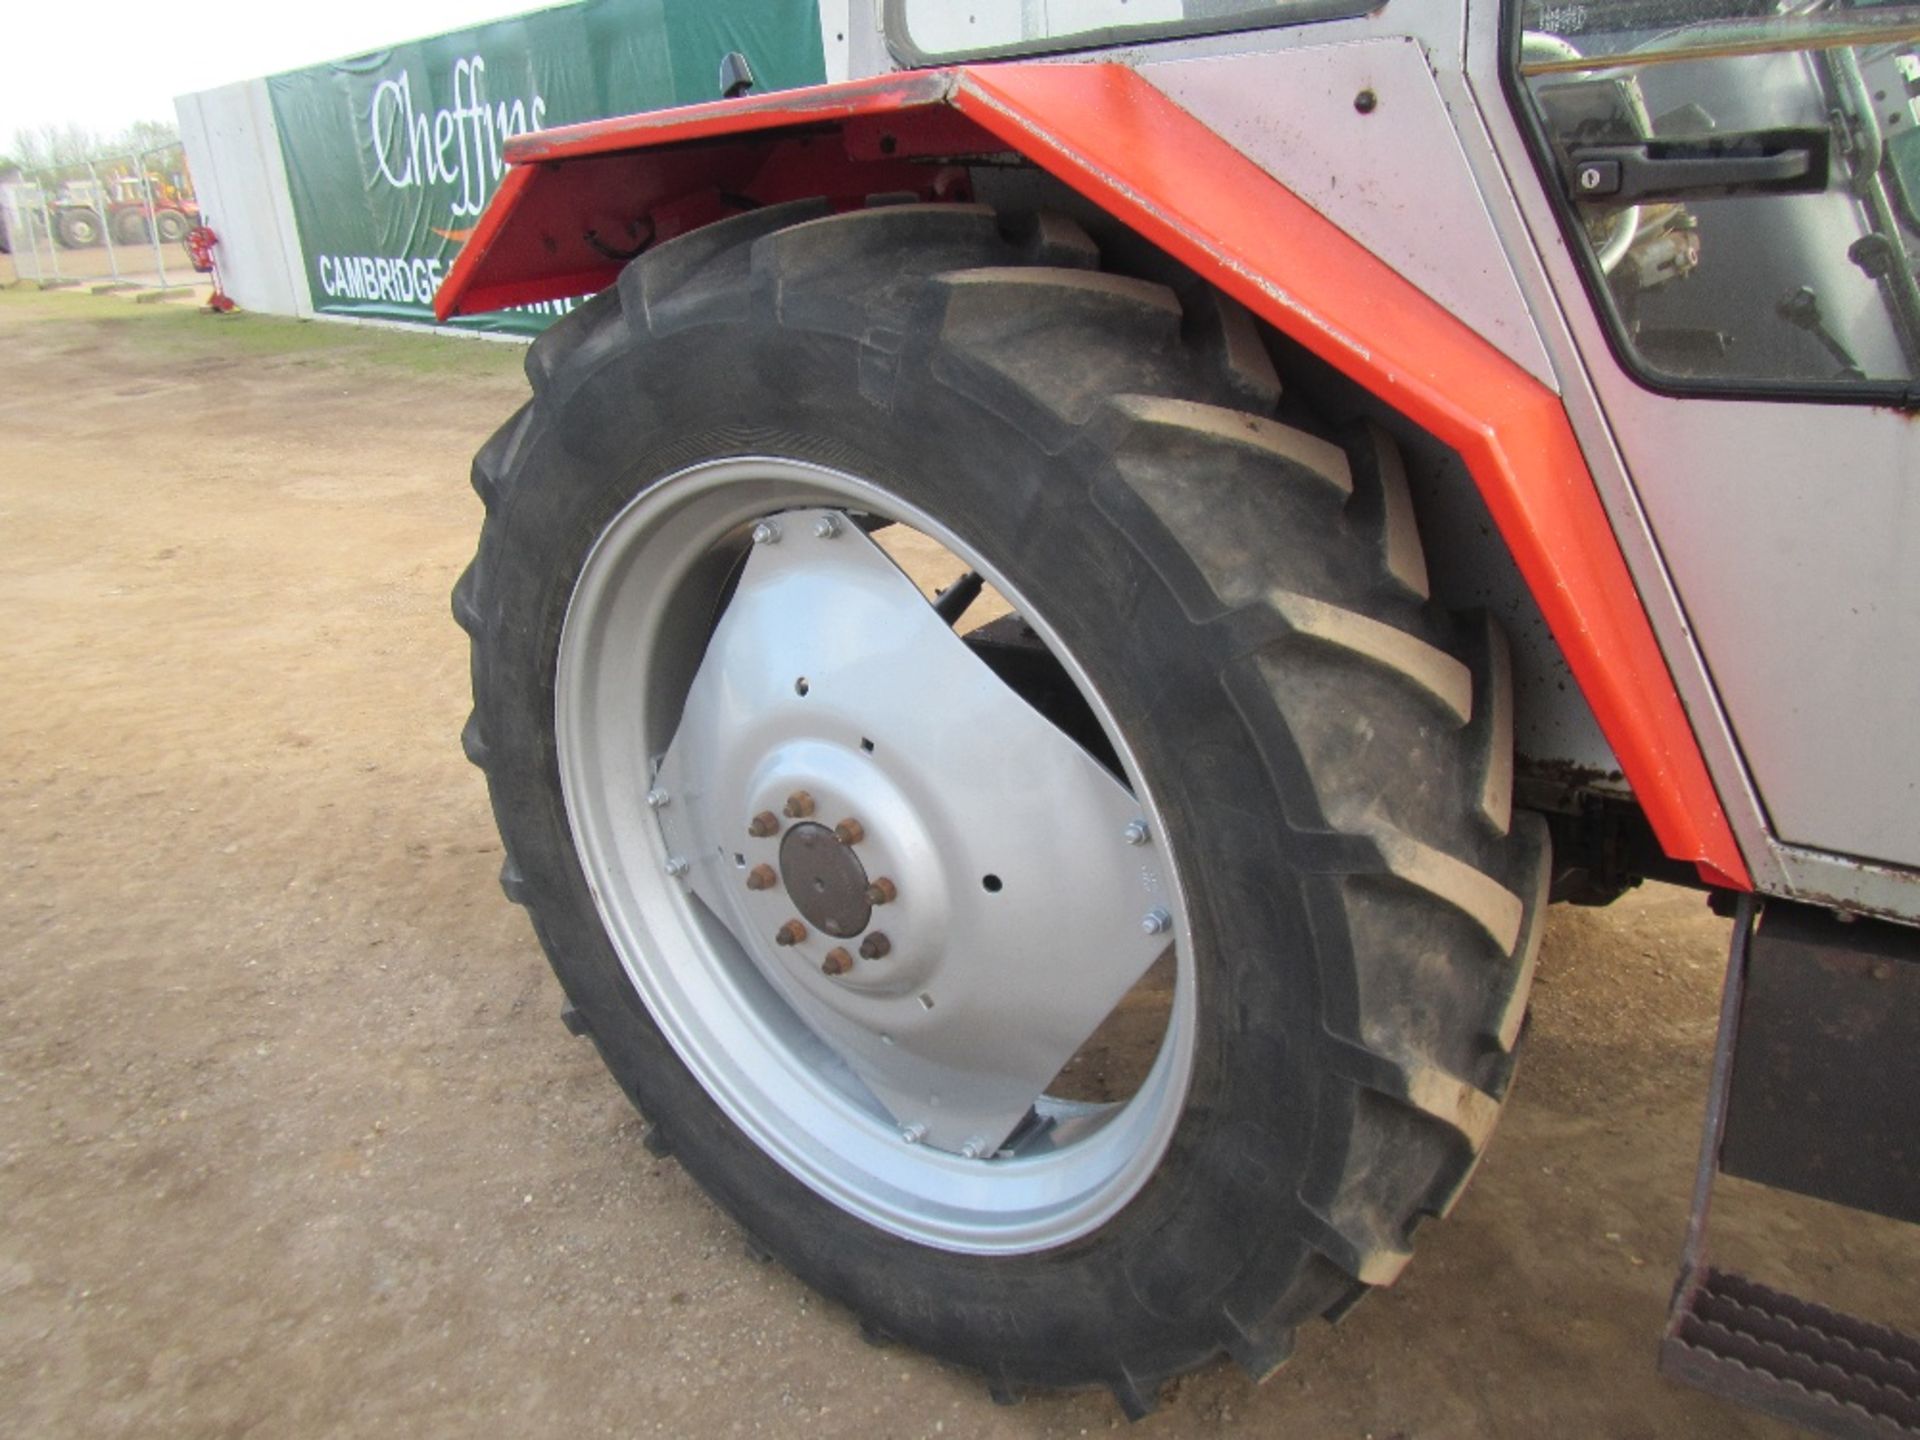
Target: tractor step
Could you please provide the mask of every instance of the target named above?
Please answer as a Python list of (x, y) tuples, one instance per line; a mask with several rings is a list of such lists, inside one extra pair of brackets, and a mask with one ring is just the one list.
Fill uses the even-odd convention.
[(1770, 1288), (1735, 1273), (1711, 1269), (1677, 1299), (1661, 1349), (1660, 1368), (1669, 1377), (1756, 1408), (1812, 1430), (1850, 1440), (1913, 1440), (1920, 1435), (1920, 1340)]

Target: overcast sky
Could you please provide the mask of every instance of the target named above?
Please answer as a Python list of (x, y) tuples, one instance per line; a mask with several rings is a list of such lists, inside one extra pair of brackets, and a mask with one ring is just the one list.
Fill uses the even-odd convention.
[(185, 4), (131, 4), (124, 0), (76, 0), (63, 4), (39, 3), (9, 7), (4, 27), (7, 62), (0, 86), (0, 154), (12, 150), (15, 132), (31, 126), (72, 122), (109, 134), (139, 119), (173, 120), (174, 96), (336, 58), (545, 6), (541, 0), (330, 0), (300, 6), (269, 0), (192, 0)]

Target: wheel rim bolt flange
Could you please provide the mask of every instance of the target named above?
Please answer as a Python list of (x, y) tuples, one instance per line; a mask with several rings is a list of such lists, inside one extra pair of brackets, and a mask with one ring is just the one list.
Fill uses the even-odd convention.
[(1147, 844), (1149, 837), (1149, 831), (1145, 822), (1137, 819), (1128, 823), (1124, 828), (1122, 834), (1127, 844), (1137, 846)]
[(789, 819), (802, 819), (812, 816), (815, 811), (815, 802), (809, 791), (799, 790), (789, 795), (783, 807), (784, 813)]
[(746, 887), (752, 891), (764, 891), (773, 888), (779, 879), (772, 866), (763, 863), (754, 866), (746, 878)]
[(853, 956), (843, 947), (835, 947), (826, 954), (821, 967), (824, 974), (835, 977), (845, 974), (853, 968)]
[(656, 788), (649, 791), (645, 797), (646, 803), (651, 809), (658, 810), (665, 808), (670, 802), (670, 793), (663, 789)]
[(1172, 922), (1171, 917), (1165, 909), (1157, 907), (1148, 912), (1141, 920), (1140, 927), (1142, 933), (1149, 936), (1157, 936), (1167, 933), (1171, 928)]
[(755, 544), (767, 545), (778, 543), (781, 534), (779, 526), (775, 522), (769, 521), (762, 521), (754, 526), (752, 532), (752, 539)]
[(753, 817), (748, 826), (748, 834), (754, 838), (769, 838), (780, 830), (780, 821), (771, 811), (763, 811)]
[(859, 844), (865, 837), (864, 828), (857, 819), (849, 817), (838, 822), (833, 831), (842, 843), (849, 846)]
[(682, 856), (670, 856), (665, 863), (665, 872), (672, 877), (684, 876), (690, 868), (689, 862)]
[(788, 919), (779, 929), (774, 936), (776, 944), (785, 947), (796, 945), (806, 939), (808, 932), (805, 925), (797, 919)]
[(890, 878), (882, 876), (873, 879), (866, 891), (866, 899), (869, 905), (875, 907), (893, 902), (897, 897), (897, 888)]
[(890, 953), (892, 948), (890, 940), (884, 933), (876, 931), (868, 934), (862, 941), (859, 948), (859, 953), (862, 958), (869, 960), (880, 960)]

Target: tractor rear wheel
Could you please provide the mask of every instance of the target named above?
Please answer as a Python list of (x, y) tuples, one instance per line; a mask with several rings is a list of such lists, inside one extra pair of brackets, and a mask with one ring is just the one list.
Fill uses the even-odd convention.
[(176, 243), (183, 240), (193, 227), (193, 219), (187, 212), (168, 206), (164, 206), (155, 211), (154, 224), (161, 242)]
[[(1484, 1147), (1509, 1080), (1548, 880), (1545, 826), (1511, 807), (1511, 700), (1504, 638), (1489, 619), (1434, 606), (1397, 452), (1385, 433), (1278, 422), (1279, 384), (1251, 321), (1220, 296), (1106, 273), (1088, 236), (1059, 217), (1001, 217), (979, 206), (889, 206), (836, 216), (810, 204), (761, 209), (664, 244), (532, 346), (533, 399), (479, 452), (473, 474), (487, 519), (452, 606), (471, 637), (475, 708), (462, 740), (485, 774), (507, 852), (502, 886), (528, 910), (573, 1009), (655, 1135), (764, 1248), (876, 1330), (985, 1373), (996, 1393), (1105, 1384), (1137, 1416), (1164, 1380), (1224, 1352), (1262, 1376), (1288, 1355), (1295, 1326), (1397, 1275), (1419, 1217), (1446, 1210)], [(900, 557), (942, 550), (978, 578), (936, 600), (903, 576)], [(1019, 617), (969, 629), (958, 612), (984, 583)], [(1104, 1072), (1130, 1043), (1142, 1058), (1124, 1084)]]
[(144, 211), (137, 207), (125, 207), (114, 213), (112, 217), (112, 232), (116, 243), (126, 246), (138, 245), (152, 239), (152, 231)]
[(67, 207), (55, 211), (53, 225), (55, 237), (63, 248), (77, 249), (100, 245), (103, 232), (101, 217), (97, 211), (86, 207)]

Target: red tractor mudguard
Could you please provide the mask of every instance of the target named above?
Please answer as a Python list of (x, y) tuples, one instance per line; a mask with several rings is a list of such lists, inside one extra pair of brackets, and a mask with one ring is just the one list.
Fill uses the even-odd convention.
[(509, 173), (437, 296), (439, 317), (596, 292), (613, 281), (625, 260), (649, 245), (757, 205), (822, 195), (853, 207), (875, 192), (912, 192), (927, 200), (969, 199), (966, 169), (928, 161), (1014, 152), (1063, 181), (1461, 454), (1667, 855), (1696, 865), (1708, 883), (1747, 889), (1752, 885), (1685, 712), (1558, 396), (1124, 65), (1020, 63), (905, 74), (596, 122), (525, 136), (508, 144)]

